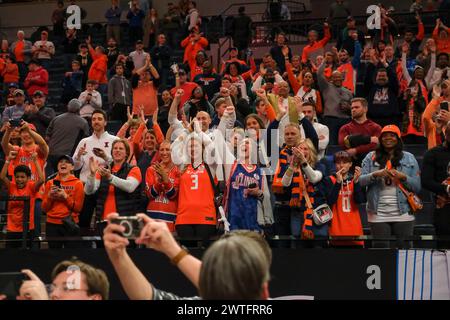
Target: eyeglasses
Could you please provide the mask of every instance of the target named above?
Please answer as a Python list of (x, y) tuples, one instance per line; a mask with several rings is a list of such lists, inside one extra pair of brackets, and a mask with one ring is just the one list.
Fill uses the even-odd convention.
[(57, 286), (53, 284), (46, 284), (45, 286), (48, 294), (50, 295), (51, 294), (57, 289), (65, 293), (79, 291), (84, 291), (88, 292), (88, 290), (86, 289), (77, 289), (69, 287), (67, 284), (63, 284), (62, 286)]

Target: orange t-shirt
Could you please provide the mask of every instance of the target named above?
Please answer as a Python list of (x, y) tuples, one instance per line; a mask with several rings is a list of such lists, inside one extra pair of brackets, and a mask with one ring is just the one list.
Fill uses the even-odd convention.
[(178, 88), (172, 88), (170, 92), (172, 96), (175, 96), (176, 92), (178, 89), (182, 89), (184, 92), (183, 96), (181, 97), (180, 102), (178, 109), (179, 111), (182, 107), (183, 109), (184, 104), (191, 98), (193, 90), (198, 87), (198, 84), (197, 84), (193, 82), (186, 82)]
[[(363, 235), (363, 230), (358, 206), (354, 200), (353, 194), (354, 190), (354, 183), (353, 181), (348, 184), (340, 188), (338, 200), (332, 207), (333, 215), (329, 231), (329, 236), (359, 236)], [(331, 243), (336, 246), (343, 245), (363, 245), (363, 241), (335, 241)], [(336, 183), (335, 179), (332, 175), (332, 182)]]
[[(12, 181), (14, 181), (14, 168), (20, 165), (24, 165), (29, 167), (31, 171), (31, 181), (37, 181), (38, 179), (36, 168), (31, 156), (32, 156), (33, 152), (36, 152), (38, 156), (37, 159), (42, 171), (44, 171), (44, 167), (46, 160), (40, 150), (38, 145), (33, 145), (35, 146), (27, 150), (24, 145), (19, 148), (18, 153), (15, 159), (11, 161), (8, 170), (8, 174), (12, 177)], [(39, 199), (42, 199), (43, 189), (45, 188), (41, 187), (40, 192), (35, 196)]]
[[(102, 219), (106, 219), (107, 216), (112, 213), (116, 213), (117, 211), (115, 199), (115, 188), (111, 183), (108, 190), (108, 194), (105, 201), (103, 214), (102, 215)], [(140, 184), (142, 180), (142, 178), (140, 170), (138, 167), (133, 167), (128, 174), (127, 178), (132, 177), (136, 179), (139, 183)], [(120, 170), (120, 166), (113, 166), (111, 171), (114, 173), (118, 172)], [(101, 180), (101, 176), (97, 173), (96, 175), (96, 179), (100, 181)]]
[(142, 104), (144, 107), (144, 112), (145, 116), (152, 116), (158, 106), (157, 91), (152, 82), (150, 82), (146, 84), (141, 84), (133, 90), (133, 108), (132, 112), (135, 114), (139, 114), (139, 108)]
[(177, 217), (176, 221), (176, 225), (186, 224), (215, 225), (216, 223), (216, 212), (214, 204), (214, 191), (208, 174), (204, 165), (202, 164), (195, 170), (190, 164), (182, 175), (181, 174), (180, 180)]
[[(7, 232), (23, 232), (23, 219), (24, 201), (8, 201), (7, 216)], [(9, 196), (30, 196), (30, 211), (29, 215), (30, 219), (29, 226), (29, 230), (34, 230), (34, 211), (35, 201), (37, 193), (35, 189), (36, 185), (34, 181), (29, 180), (24, 189), (18, 189), (14, 181), (10, 183)]]
[(14, 54), (17, 62), (24, 62), (24, 52), (23, 54), (24, 48), (24, 42), (22, 41), (18, 41), (14, 51)]

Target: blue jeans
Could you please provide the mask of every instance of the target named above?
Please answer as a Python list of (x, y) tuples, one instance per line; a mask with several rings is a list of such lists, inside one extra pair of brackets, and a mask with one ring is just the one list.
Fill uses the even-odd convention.
[(291, 209), (291, 234), (296, 237), (300, 237), (304, 221), (304, 214), (298, 210), (293, 209), (292, 211)]

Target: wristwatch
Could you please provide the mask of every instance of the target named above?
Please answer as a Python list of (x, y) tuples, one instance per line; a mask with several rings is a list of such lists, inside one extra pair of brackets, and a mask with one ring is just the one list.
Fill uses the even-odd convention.
[(189, 252), (187, 248), (183, 246), (181, 246), (181, 249), (179, 253), (172, 258), (171, 259), (171, 263), (176, 266), (179, 264), (179, 263), (185, 256), (189, 255)]

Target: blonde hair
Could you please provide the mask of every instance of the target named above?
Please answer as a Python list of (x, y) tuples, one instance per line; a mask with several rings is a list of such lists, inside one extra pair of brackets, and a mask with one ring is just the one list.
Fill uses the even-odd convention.
[(299, 142), (298, 146), (303, 145), (303, 146), (307, 146), (309, 150), (309, 156), (307, 159), (308, 164), (312, 167), (314, 168), (318, 161), (318, 156), (316, 148), (314, 146), (313, 142), (309, 139), (303, 139)]

